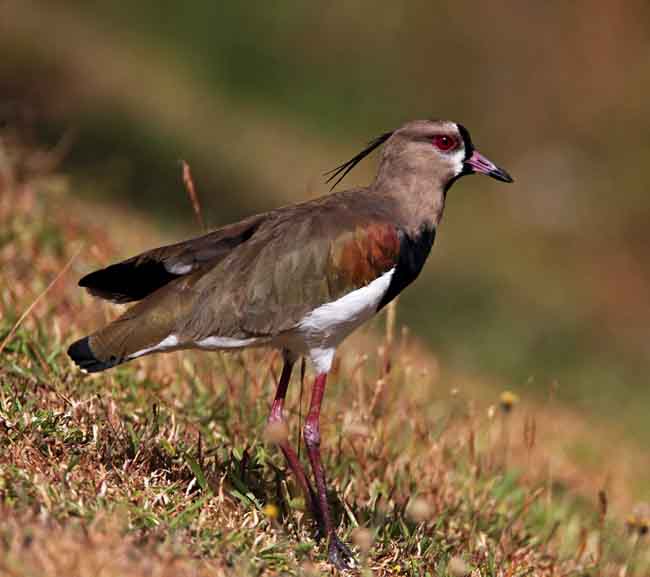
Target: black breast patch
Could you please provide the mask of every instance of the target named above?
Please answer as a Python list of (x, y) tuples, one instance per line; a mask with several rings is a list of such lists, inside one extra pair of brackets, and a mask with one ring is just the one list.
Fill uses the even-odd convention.
[(378, 312), (392, 300), (407, 286), (417, 278), (429, 254), (434, 242), (436, 231), (435, 227), (425, 224), (415, 235), (411, 236), (400, 230), (400, 251), (397, 265), (394, 271), (388, 288), (377, 308)]

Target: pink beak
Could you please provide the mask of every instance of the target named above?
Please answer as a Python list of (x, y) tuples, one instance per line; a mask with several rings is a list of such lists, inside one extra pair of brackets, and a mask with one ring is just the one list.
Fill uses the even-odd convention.
[(504, 170), (498, 167), (476, 150), (474, 150), (470, 158), (466, 160), (464, 164), (470, 173), (479, 173), (487, 175), (497, 180), (509, 183), (514, 182), (513, 178)]

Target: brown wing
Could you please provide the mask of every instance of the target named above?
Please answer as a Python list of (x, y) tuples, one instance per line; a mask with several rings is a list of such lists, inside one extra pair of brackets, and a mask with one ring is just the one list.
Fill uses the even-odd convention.
[(293, 327), (310, 311), (367, 284), (395, 266), (399, 260), (400, 246), (400, 232), (388, 215), (396, 215), (380, 199), (364, 196), (364, 190), (341, 193), (285, 211), (276, 211), (273, 218), (262, 224), (250, 240), (229, 253), (218, 265), (200, 277), (196, 276), (192, 288), (196, 300), (191, 313), (178, 328), (184, 338), (194, 340), (215, 336), (238, 338), (275, 335)]
[(235, 224), (229, 225), (197, 238), (150, 250), (121, 262), (93, 272), (83, 277), (78, 285), (84, 287), (93, 295), (119, 303), (141, 300), (163, 286), (178, 278), (195, 272), (205, 267), (214, 266), (236, 247), (245, 242), (253, 235), (267, 215), (257, 215)]

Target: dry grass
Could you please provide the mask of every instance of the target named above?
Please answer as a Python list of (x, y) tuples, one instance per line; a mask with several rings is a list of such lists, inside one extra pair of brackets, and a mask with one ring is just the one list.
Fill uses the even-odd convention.
[[(281, 361), (273, 352), (253, 351), (239, 355), (175, 354), (150, 358), (89, 379), (74, 370), (64, 353), (66, 344), (114, 312), (78, 291), (74, 283), (78, 275), (117, 256), (108, 230), (128, 246), (132, 227), (67, 197), (62, 178), (19, 175), (20, 157), (6, 147), (0, 150), (0, 341), (7, 337), (23, 312), (40, 299), (6, 344), (0, 360), (0, 574), (26, 576), (262, 575), (327, 573), (324, 547), (313, 540), (313, 525), (277, 451), (264, 441), (264, 425)], [(368, 331), (345, 346), (330, 380), (324, 415), (324, 454), (335, 494), (331, 494), (342, 536), (357, 549), (364, 575), (646, 575), (650, 569), (650, 558), (642, 531), (626, 532), (607, 509), (607, 492), (597, 504), (597, 489), (609, 486), (589, 482), (589, 469), (563, 467), (549, 422), (565, 423), (563, 442), (573, 434), (568, 425), (572, 417), (552, 407), (495, 406), (493, 412), (475, 396), (459, 392), (439, 377), (435, 360), (403, 334), (382, 336)], [(291, 437), (298, 440), (299, 382), (296, 376), (290, 393)], [(47, 288), (81, 246), (83, 250), (68, 272)], [(90, 211), (103, 217), (93, 226), (85, 225)], [(138, 235), (152, 230), (141, 222)]]

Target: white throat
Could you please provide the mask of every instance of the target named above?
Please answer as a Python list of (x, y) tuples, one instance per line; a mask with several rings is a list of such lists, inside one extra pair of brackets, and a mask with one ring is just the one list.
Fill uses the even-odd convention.
[(465, 148), (456, 151), (450, 155), (451, 160), (455, 177), (458, 177), (463, 171), (464, 167), (465, 153)]

